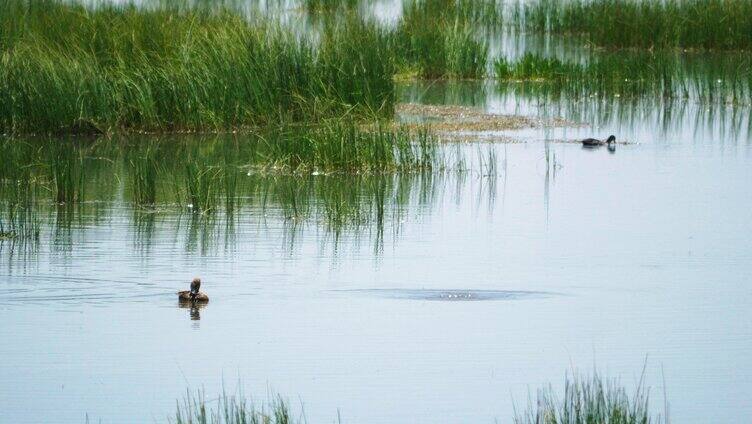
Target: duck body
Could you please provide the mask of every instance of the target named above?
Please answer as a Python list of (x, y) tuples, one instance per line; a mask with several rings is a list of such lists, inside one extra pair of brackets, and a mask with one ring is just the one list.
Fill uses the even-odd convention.
[(615, 136), (611, 135), (607, 140), (603, 140), (592, 138), (588, 138), (581, 140), (583, 147), (595, 147), (604, 145), (608, 144), (611, 147), (616, 140)]
[(207, 294), (203, 292), (194, 293), (189, 290), (185, 291), (181, 291), (177, 292), (179, 301), (186, 302), (196, 302), (205, 303), (209, 301), (209, 298)]
[(179, 301), (184, 302), (201, 303), (205, 303), (209, 301), (208, 295), (200, 291), (201, 279), (197, 277), (193, 279), (190, 286), (191, 290), (177, 292)]
[(593, 147), (600, 146), (606, 144), (605, 141), (593, 138), (586, 138), (581, 141), (584, 147)]

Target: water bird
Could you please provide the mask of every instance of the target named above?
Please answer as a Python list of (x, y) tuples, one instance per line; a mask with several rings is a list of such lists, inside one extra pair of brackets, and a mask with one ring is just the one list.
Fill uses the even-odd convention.
[(595, 147), (604, 145), (608, 144), (609, 148), (615, 144), (616, 139), (614, 135), (610, 135), (607, 140), (603, 140), (592, 138), (588, 138), (581, 140), (583, 147)]
[(204, 303), (209, 301), (208, 295), (200, 291), (201, 279), (197, 277), (193, 279), (190, 286), (190, 290), (186, 291), (180, 291), (177, 293), (180, 301), (186, 301), (196, 303)]

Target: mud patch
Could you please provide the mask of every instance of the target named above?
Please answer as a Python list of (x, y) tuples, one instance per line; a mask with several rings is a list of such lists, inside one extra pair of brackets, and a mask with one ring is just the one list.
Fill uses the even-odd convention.
[(502, 131), (518, 130), (526, 128), (558, 127), (575, 127), (583, 125), (560, 118), (552, 118), (548, 119), (524, 116), (512, 115), (490, 114), (478, 108), (453, 105), (427, 105), (411, 103), (397, 104), (396, 111), (401, 123), (408, 126), (420, 126), (428, 124), (438, 134), (448, 141), (477, 141), (480, 136), (489, 141), (514, 142), (513, 138), (506, 135), (494, 133)]

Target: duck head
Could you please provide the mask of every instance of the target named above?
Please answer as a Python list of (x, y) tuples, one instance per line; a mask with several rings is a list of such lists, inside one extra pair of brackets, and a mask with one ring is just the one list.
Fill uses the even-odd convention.
[(610, 135), (607, 140), (607, 144), (610, 144), (615, 143), (616, 139), (617, 138), (613, 135)]
[(192, 280), (191, 285), (191, 294), (198, 294), (200, 287), (201, 283), (201, 279), (197, 277)]

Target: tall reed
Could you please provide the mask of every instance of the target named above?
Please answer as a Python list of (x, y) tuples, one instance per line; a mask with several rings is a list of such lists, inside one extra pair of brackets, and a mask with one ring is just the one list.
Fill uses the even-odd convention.
[(488, 52), (488, 45), (481, 37), (479, 26), (485, 19), (494, 20), (487, 14), (498, 9), (493, 1), (472, 2), (451, 0), (417, 0), (412, 2), (406, 2), (403, 8), (403, 15), (395, 31), (394, 42), (398, 63), (403, 73), (414, 73), (423, 78), (455, 77), (460, 78), (480, 78), (485, 75)]
[(82, 128), (106, 131), (129, 130), (167, 131), (231, 129), (263, 125), (283, 119), (312, 121), (345, 113), (372, 116), (390, 116), (394, 96), (390, 61), (370, 60), (374, 57), (384, 57), (388, 42), (381, 29), (364, 23), (337, 26), (318, 41), (299, 36), (278, 24), (258, 18), (249, 18), (230, 8), (219, 9), (121, 6), (105, 3), (90, 8), (72, 3), (52, 0), (7, 0), (0, 7), (0, 133), (70, 132)]
[(494, 64), (495, 77), (502, 81), (536, 81), (548, 84), (551, 89), (560, 91), (564, 94), (576, 96), (590, 95), (651, 96), (666, 98), (692, 98), (709, 102), (748, 104), (752, 103), (752, 61), (745, 55), (720, 55), (716, 58), (694, 58), (672, 53), (660, 52), (624, 52), (620, 53), (596, 53), (586, 62), (572, 62), (530, 53), (513, 62), (499, 57)]
[(240, 395), (236, 396), (231, 396), (224, 393), (217, 399), (214, 406), (208, 406), (204, 394), (200, 392), (196, 395), (189, 393), (178, 406), (174, 419), (169, 421), (178, 424), (291, 424), (301, 422), (293, 417), (288, 403), (279, 396), (259, 406), (252, 404)]
[(660, 48), (671, 47), (713, 49), (752, 49), (752, 0), (572, 0), (568, 1), (536, 0), (517, 8), (517, 17), (529, 29), (546, 32), (583, 34), (589, 42), (599, 46), (618, 47)]

